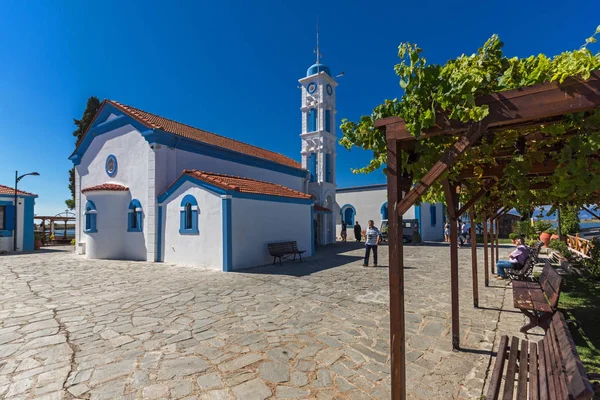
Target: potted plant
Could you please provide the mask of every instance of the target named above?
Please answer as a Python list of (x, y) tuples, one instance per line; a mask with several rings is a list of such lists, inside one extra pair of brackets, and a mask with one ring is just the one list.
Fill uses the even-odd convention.
[(34, 232), (34, 250), (37, 250), (41, 248), (43, 243), (44, 233), (42, 232), (36, 232), (38, 231)]
[(543, 220), (539, 220), (534, 223), (534, 231), (540, 235), (539, 237), (546, 247), (547, 247), (550, 242), (551, 238), (551, 233), (547, 232), (552, 228), (552, 224), (550, 222)]

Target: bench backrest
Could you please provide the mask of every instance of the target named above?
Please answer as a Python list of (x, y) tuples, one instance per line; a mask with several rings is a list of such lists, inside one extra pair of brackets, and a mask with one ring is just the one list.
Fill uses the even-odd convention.
[(296, 252), (297, 250), (297, 245), (296, 241), (285, 241), (287, 242), (282, 242), (268, 243), (268, 248), (270, 252), (282, 252), (291, 251)]
[(541, 275), (539, 283), (550, 305), (553, 310), (557, 307), (559, 299), (560, 294), (560, 290), (562, 283), (563, 278), (558, 273), (552, 266), (549, 262), (546, 262)]
[(540, 386), (540, 399), (549, 398), (583, 400), (591, 399), (594, 392), (578, 354), (567, 324), (561, 312), (556, 312), (553, 317), (552, 321), (544, 339), (538, 343)]

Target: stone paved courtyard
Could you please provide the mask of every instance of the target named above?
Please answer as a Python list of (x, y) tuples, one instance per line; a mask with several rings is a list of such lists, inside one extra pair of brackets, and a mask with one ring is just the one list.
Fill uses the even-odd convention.
[[(268, 398), (365, 399), (390, 399), (387, 245), (380, 247), (381, 268), (361, 268), (362, 246), (350, 242), (322, 249), (308, 262), (258, 268), (242, 273), (222, 273), (197, 268), (140, 262), (87, 260), (62, 249), (23, 255), (0, 256), (0, 398), (13, 399), (264, 399)], [(512, 296), (503, 283), (492, 278), (491, 287), (485, 289), (480, 271), (480, 309), (472, 308), (470, 250), (460, 250), (461, 344), (463, 351), (451, 352), (450, 320), (449, 248), (445, 245), (406, 247), (407, 384), (410, 399), (480, 398), (490, 362), (490, 352), (502, 333), (516, 334), (525, 319), (512, 309)]]

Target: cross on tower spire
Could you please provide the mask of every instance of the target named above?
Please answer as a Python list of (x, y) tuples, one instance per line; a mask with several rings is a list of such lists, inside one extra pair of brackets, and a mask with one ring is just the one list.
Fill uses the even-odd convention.
[(316, 55), (316, 64), (319, 64), (321, 59), (322, 55), (319, 50), (319, 41), (318, 22), (318, 16), (317, 14), (316, 33), (316, 48), (314, 51), (314, 52)]

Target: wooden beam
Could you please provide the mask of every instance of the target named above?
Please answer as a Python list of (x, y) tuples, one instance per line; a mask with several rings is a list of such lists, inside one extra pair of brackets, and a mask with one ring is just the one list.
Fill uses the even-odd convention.
[(462, 215), (470, 208), (484, 195), (498, 182), (496, 180), (492, 180), (494, 181), (489, 182), (468, 201), (459, 209), (457, 213), (457, 217), (460, 217)]
[[(490, 250), (491, 259), (490, 266), (490, 270), (491, 274), (495, 274), (495, 257), (494, 242), (495, 244), (494, 237), (494, 222), (493, 218), (490, 218), (490, 245), (491, 243)], [(492, 211), (491, 215), (495, 215), (495, 212)]]
[(600, 221), (600, 216), (599, 216), (593, 212), (588, 208), (584, 206), (582, 208), (590, 214), (597, 219), (599, 219)]
[[(402, 216), (427, 190), (435, 181), (453, 165), (457, 162), (461, 155), (481, 137), (486, 127), (480, 123), (476, 123), (471, 125), (467, 131), (441, 158), (425, 175), (421, 180), (402, 200), (398, 206), (397, 211)], [(388, 159), (388, 166), (390, 165)]]
[[(500, 177), (504, 175), (504, 169), (508, 164), (500, 164), (500, 165), (484, 167), (480, 173), (480, 174), (475, 173), (474, 168), (467, 168), (461, 171), (459, 175), (459, 179), (462, 180), (475, 178), (479, 179), (493, 177)], [(558, 162), (551, 160), (547, 160), (546, 162), (538, 164), (534, 164), (526, 176), (535, 176), (549, 174), (553, 173), (558, 166)]]
[(452, 347), (455, 351), (459, 349), (460, 339), (459, 304), (459, 293), (458, 254), (458, 237), (457, 214), (457, 208), (458, 202), (455, 184), (451, 184), (448, 180), (443, 180), (442, 184), (445, 194), (448, 211), (450, 218), (450, 237), (451, 241), (450, 248), (450, 262), (451, 298), (452, 320)]
[(482, 215), (483, 219), (483, 230), (484, 252), (484, 274), (485, 286), (488, 287), (489, 285), (489, 278), (488, 267), (489, 263), (488, 254), (488, 229), (487, 225), (488, 223), (487, 214), (485, 210), (484, 210)]
[[(554, 82), (549, 82), (523, 88), (505, 91), (476, 98), (476, 105), (488, 105), (489, 113), (482, 122), (491, 129), (500, 128), (517, 128), (521, 125), (530, 124), (538, 120), (549, 119), (568, 114), (593, 110), (600, 107), (600, 71), (594, 71), (586, 82), (576, 78), (569, 78), (562, 83)], [(386, 137), (404, 141), (412, 141), (417, 140), (406, 128), (404, 121), (398, 117), (391, 117), (375, 121), (375, 127), (386, 127)], [(468, 125), (445, 118), (443, 114), (436, 113), (436, 126), (421, 133), (421, 137), (428, 137), (445, 134), (450, 135), (455, 135), (468, 129)]]
[(475, 216), (474, 206), (471, 206), (469, 215), (471, 223), (471, 247), (472, 265), (472, 269), (473, 303), (475, 308), (478, 308), (479, 301), (478, 294), (478, 282), (477, 259), (477, 242)]
[(388, 206), (392, 211), (388, 222), (389, 258), (390, 323), (391, 376), (391, 400), (406, 400), (406, 366), (405, 362), (406, 344), (404, 309), (404, 273), (402, 214), (397, 213), (396, 209), (404, 194), (409, 191), (412, 181), (411, 177), (399, 170), (401, 154), (402, 149), (399, 142), (390, 139), (387, 143), (387, 158), (388, 162), (387, 173)]
[(500, 261), (499, 260), (499, 220), (498, 218), (494, 221), (496, 221), (495, 238), (496, 246), (495, 248), (496, 252), (496, 262)]

